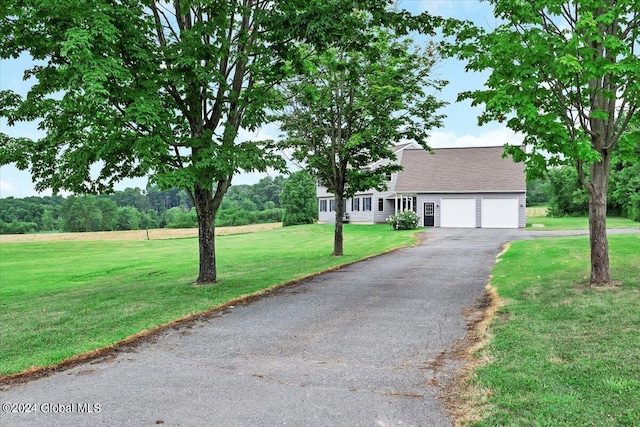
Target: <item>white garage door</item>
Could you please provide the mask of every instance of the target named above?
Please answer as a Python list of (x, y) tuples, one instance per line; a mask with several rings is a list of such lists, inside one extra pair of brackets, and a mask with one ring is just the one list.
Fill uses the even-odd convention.
[(481, 219), (481, 228), (518, 228), (519, 222), (519, 203), (517, 198), (489, 199), (482, 198)]
[(450, 199), (442, 199), (441, 204), (441, 227), (455, 227), (476, 228), (476, 202), (475, 198), (452, 198)]

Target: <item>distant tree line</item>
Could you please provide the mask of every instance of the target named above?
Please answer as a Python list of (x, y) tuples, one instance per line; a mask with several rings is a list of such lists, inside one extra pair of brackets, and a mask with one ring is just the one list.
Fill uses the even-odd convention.
[[(186, 192), (177, 189), (161, 190), (157, 185), (151, 185), (144, 190), (137, 188), (130, 188), (107, 195), (55, 196), (16, 198), (10, 197), (0, 199), (0, 234), (19, 234), (39, 232), (75, 232), (129, 230), (152, 228), (186, 228), (197, 227), (197, 219), (194, 207)], [(235, 226), (259, 223), (282, 222), (284, 213), (281, 199), (286, 179), (281, 176), (264, 178), (254, 185), (237, 185), (230, 188), (217, 215), (217, 226)], [(296, 183), (299, 176), (289, 185), (295, 193), (295, 197), (311, 201), (312, 208), (315, 215), (315, 185), (309, 186), (309, 179), (304, 182), (308, 185), (300, 189)], [(291, 205), (290, 209), (298, 209), (297, 205)], [(304, 198), (299, 194), (304, 191)]]
[[(587, 216), (589, 209), (589, 199), (584, 186), (580, 183), (576, 169), (572, 166), (563, 166), (548, 170), (545, 180), (532, 180), (527, 183), (527, 202), (529, 206), (548, 205), (548, 214), (552, 216)], [(625, 217), (640, 222), (640, 161), (640, 143), (624, 152), (620, 149), (615, 150), (612, 156), (611, 169), (611, 177), (608, 188), (607, 209), (608, 215)]]

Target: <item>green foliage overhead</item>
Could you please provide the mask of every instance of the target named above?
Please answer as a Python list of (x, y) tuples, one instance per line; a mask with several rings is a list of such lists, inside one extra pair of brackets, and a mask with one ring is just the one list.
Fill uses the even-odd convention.
[(226, 179), (240, 170), (263, 170), (269, 165), (282, 165), (281, 161), (264, 151), (265, 143), (235, 140), (240, 128), (253, 129), (265, 121), (261, 109), (276, 99), (271, 82), (280, 71), (277, 58), (268, 47), (272, 42), (261, 30), (267, 14), (267, 2), (255, 2), (249, 7), (240, 2), (202, 1), (178, 1), (168, 7), (161, 2), (130, 1), (117, 3), (101, 0), (84, 2), (64, 1), (8, 1), (0, 23), (0, 57), (7, 58), (26, 52), (37, 62), (26, 74), (37, 81), (24, 99), (11, 91), (1, 92), (2, 114), (11, 124), (41, 118), (40, 126), (46, 137), (33, 141), (3, 137), (0, 163), (15, 162), (23, 169), (30, 165), (37, 189), (65, 189), (77, 192), (109, 191), (121, 178), (151, 175), (166, 187), (193, 188), (196, 182), (210, 188), (214, 181)]
[(383, 160), (396, 160), (391, 146), (401, 142), (413, 141), (427, 148), (426, 140), (430, 130), (440, 126), (444, 116), (434, 112), (446, 104), (431, 93), (440, 89), (447, 82), (431, 78), (431, 70), (437, 59), (435, 46), (418, 47), (410, 40), (402, 39), (390, 32), (372, 28), (361, 35), (368, 43), (334, 47), (319, 53), (309, 53), (306, 63), (308, 76), (299, 83), (287, 86), (290, 102), (286, 110), (278, 118), (286, 138), (279, 144), (283, 148), (292, 149), (294, 158), (303, 164), (331, 192), (344, 198), (372, 188), (383, 190), (386, 186), (385, 174), (399, 171), (399, 166), (385, 162), (369, 167), (373, 163)]
[(216, 214), (236, 173), (285, 168), (285, 161), (273, 151), (272, 141), (257, 141), (241, 137), (243, 130), (255, 131), (267, 121), (267, 111), (279, 110), (283, 99), (276, 87), (302, 66), (301, 42), (319, 50), (342, 40), (363, 41), (353, 26), (364, 13), (374, 22), (399, 28), (428, 30), (423, 18), (413, 18), (401, 11), (390, 10), (388, 0), (273, 1), (259, 0), (176, 0), (172, 2), (133, 0), (115, 2), (108, 0), (6, 0), (0, 9), (0, 59), (27, 54), (37, 62), (24, 75), (36, 81), (25, 98), (9, 90), (0, 92), (0, 114), (11, 126), (18, 122), (40, 120), (39, 127), (46, 135), (40, 139), (16, 138), (0, 133), (0, 164), (15, 163), (19, 169), (30, 169), (37, 189), (68, 190), (77, 193), (109, 192), (120, 179), (148, 175), (164, 189), (175, 187), (186, 191), (195, 207), (201, 233), (198, 283), (216, 282), (215, 233)]
[(547, 165), (569, 164), (590, 165), (602, 158), (603, 151), (610, 151), (627, 129), (632, 119), (637, 118), (640, 106), (640, 59), (638, 55), (640, 35), (640, 23), (637, 18), (638, 2), (633, 0), (529, 1), (491, 0), (499, 25), (490, 31), (467, 24), (458, 29), (456, 41), (449, 46), (449, 52), (468, 62), (467, 69), (474, 71), (491, 70), (485, 88), (460, 94), (460, 99), (471, 99), (474, 105), (483, 105), (485, 110), (479, 118), (481, 124), (493, 121), (505, 122), (508, 127), (525, 135), (524, 143), (530, 150), (526, 153), (516, 146), (508, 149), (517, 161), (526, 161), (529, 173), (540, 177)]
[(0, 58), (15, 58), (25, 53), (36, 61), (24, 74), (36, 82), (25, 98), (10, 90), (0, 93), (0, 115), (6, 118), (10, 126), (18, 122), (38, 120), (45, 137), (37, 141), (0, 134), (0, 164), (14, 163), (21, 169), (30, 168), (38, 190), (50, 188), (82, 192), (105, 192), (123, 178), (150, 175), (164, 188), (195, 190), (195, 184), (215, 192), (215, 184), (223, 182), (221, 193), (227, 191), (229, 178), (239, 172), (284, 166), (281, 157), (271, 154), (269, 141), (237, 140), (240, 129), (254, 130), (266, 122), (266, 110), (277, 109), (281, 99), (274, 87), (302, 65), (297, 40), (319, 49), (344, 39), (355, 40), (354, 23), (361, 22), (354, 11), (368, 14), (371, 20), (404, 31), (412, 30), (431, 31), (434, 19), (425, 14), (415, 17), (402, 10), (390, 9), (388, 0), (281, 1), (276, 3), (264, 1), (179, 0), (171, 3), (135, 0), (125, 2), (60, 0), (34, 1), (6, 0), (0, 10)]

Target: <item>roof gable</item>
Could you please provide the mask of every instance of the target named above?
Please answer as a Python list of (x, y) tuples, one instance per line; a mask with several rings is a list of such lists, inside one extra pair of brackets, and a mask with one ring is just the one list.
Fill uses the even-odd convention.
[(401, 158), (401, 164), (404, 168), (398, 175), (394, 191), (421, 192), (476, 192), (497, 191), (522, 192), (526, 191), (525, 164), (514, 162), (510, 157), (502, 158), (504, 150), (503, 146), (493, 147), (447, 148), (435, 149), (431, 152), (420, 149), (404, 149)]
[(407, 150), (419, 149), (415, 144), (411, 143), (396, 145), (389, 148), (396, 156), (396, 160), (391, 161), (386, 158), (370, 164), (365, 168), (372, 169), (382, 164), (386, 164), (390, 163), (397, 164), (397, 160), (399, 160), (402, 156), (402, 151)]

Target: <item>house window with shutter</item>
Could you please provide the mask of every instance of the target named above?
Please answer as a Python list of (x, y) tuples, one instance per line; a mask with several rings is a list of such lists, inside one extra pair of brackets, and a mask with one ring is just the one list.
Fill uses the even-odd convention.
[(372, 209), (372, 205), (371, 207), (372, 202), (372, 198), (370, 197), (364, 197), (363, 200), (363, 211), (371, 211)]

